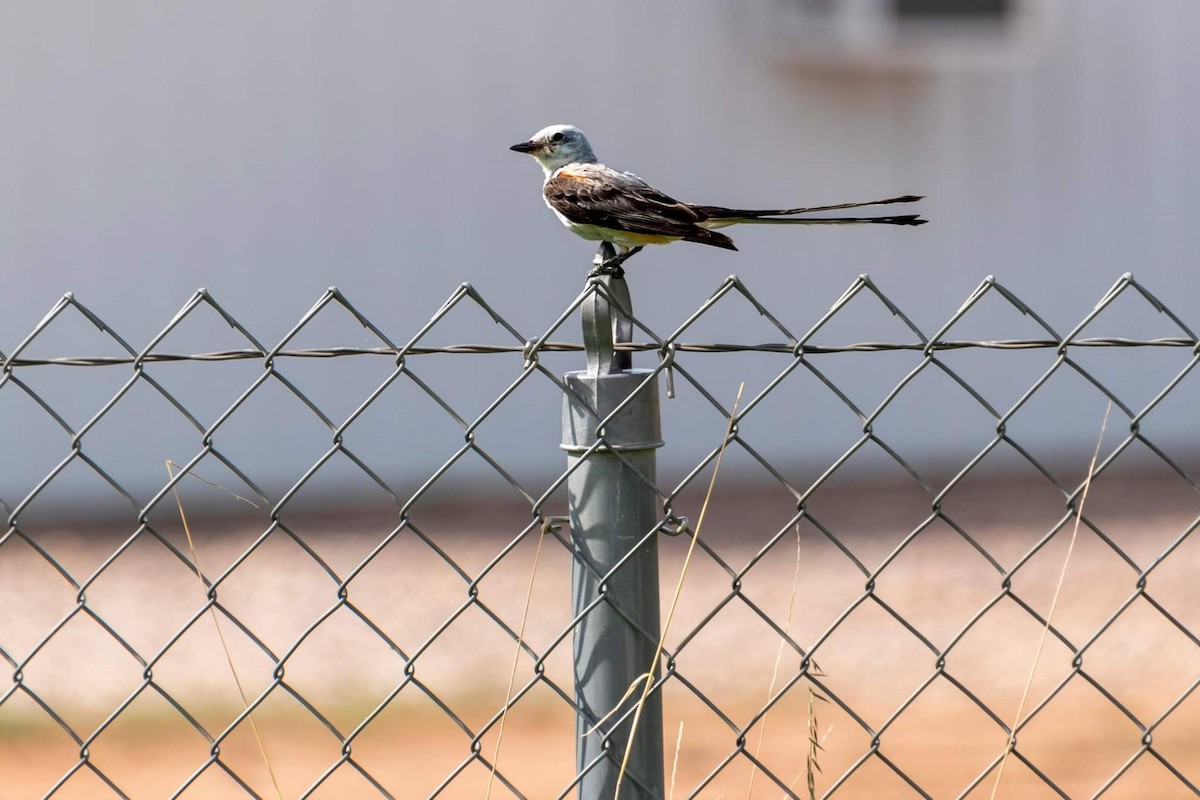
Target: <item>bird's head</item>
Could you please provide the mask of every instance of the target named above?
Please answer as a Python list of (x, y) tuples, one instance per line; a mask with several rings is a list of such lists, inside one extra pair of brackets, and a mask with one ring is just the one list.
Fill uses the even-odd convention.
[(536, 133), (527, 141), (516, 144), (510, 147), (512, 151), (529, 154), (538, 161), (548, 175), (561, 167), (571, 163), (595, 163), (596, 158), (589, 142), (582, 132), (574, 126), (560, 124), (546, 127)]

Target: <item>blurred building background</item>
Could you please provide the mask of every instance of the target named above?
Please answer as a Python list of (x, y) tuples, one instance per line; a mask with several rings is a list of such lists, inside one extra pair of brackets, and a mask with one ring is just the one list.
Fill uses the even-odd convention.
[[(1189, 217), (1200, 182), (1200, 55), (1191, 39), (1200, 26), (1200, 6), (1190, 0), (1133, 4), (1108, 0), (801, 0), (568, 3), (276, 2), (255, 3), (0, 3), (0, 350), (10, 353), (60, 295), (69, 290), (137, 349), (149, 341), (198, 287), (205, 287), (261, 340), (273, 345), (330, 284), (398, 340), (407, 341), (461, 282), (469, 282), (526, 336), (537, 336), (579, 292), (593, 249), (563, 230), (541, 202), (537, 166), (505, 149), (546, 124), (571, 121), (589, 133), (602, 159), (688, 200), (741, 206), (831, 203), (921, 192), (931, 225), (919, 229), (737, 230), (738, 253), (684, 245), (647, 252), (632, 263), (630, 279), (638, 314), (664, 334), (688, 316), (728, 274), (736, 272), (794, 332), (807, 330), (860, 273), (868, 273), (927, 334), (935, 332), (983, 278), (991, 273), (1065, 334), (1127, 270), (1195, 325), (1200, 229)], [(0, 497), (18, 500), (65, 454), (71, 440), (27, 397), (0, 392)], [(186, 460), (197, 448), (195, 432), (152, 425), (162, 401), (150, 398), (124, 431), (97, 428), (84, 446), (120, 478), (142, 487), (160, 486), (162, 459)], [(299, 431), (313, 416), (290, 400), (249, 410), (237, 462), (266, 483), (287, 486), (323, 447)], [(561, 468), (556, 396), (529, 397), (496, 434), (511, 465), (550, 474)], [(1030, 417), (1023, 433), (1070, 457), (1090, 450), (1104, 404), (1081, 380), (1062, 389), (1065, 414)], [(949, 402), (937, 419), (895, 424), (898, 443), (933, 460), (969, 456), (990, 434), (973, 413)], [(405, 446), (378, 446), (372, 465), (417, 482), (462, 436), (419, 424), (396, 435), (408, 410), (375, 421)], [(129, 375), (48, 368), (37, 388), (73, 426), (83, 424)], [(683, 405), (665, 410), (678, 430), (711, 434), (668, 438), (664, 464), (689, 464), (718, 437), (719, 416)], [(1109, 356), (1110, 382), (1144, 404), (1178, 367), (1155, 358)], [(52, 327), (25, 356), (107, 355), (116, 350), (99, 332), (77, 319)], [(214, 418), (254, 376), (244, 372), (218, 392), (213, 371), (177, 369), (170, 385)], [(779, 449), (767, 455), (803, 466), (842, 452), (856, 432), (809, 416), (814, 436), (803, 451)], [(696, 341), (766, 341), (780, 337), (742, 313), (710, 316)], [(243, 346), (213, 314), (163, 344), (172, 353)], [(1093, 335), (1166, 336), (1178, 331), (1143, 307), (1106, 316)], [(887, 314), (871, 313), (833, 335), (842, 342), (914, 338)], [(1012, 311), (997, 310), (994, 322), (955, 330), (955, 338), (1015, 338), (1039, 333)], [(438, 379), (465, 405), (480, 409), (505, 384), (467, 381), (449, 368)], [(503, 340), (485, 314), (463, 315), (438, 343)], [(1194, 435), (1195, 406), (1182, 400), (1153, 418), (1160, 436)], [(304, 345), (374, 345), (347, 317), (311, 335)], [(981, 370), (973, 379), (1005, 396), (1030, 384), (998, 370)], [(314, 369), (308, 390), (334, 403), (356, 366), (341, 384)], [(892, 385), (846, 375), (868, 409)], [(804, 408), (762, 409), (763, 428), (794, 426)], [(578, 337), (573, 319), (558, 338)]]

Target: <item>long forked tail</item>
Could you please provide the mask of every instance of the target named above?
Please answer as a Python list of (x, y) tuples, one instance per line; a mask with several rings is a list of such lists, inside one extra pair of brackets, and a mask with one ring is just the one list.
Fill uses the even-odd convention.
[(917, 202), (924, 196), (905, 195), (876, 201), (784, 209), (764, 209), (756, 210), (738, 209), (710, 206), (692, 206), (706, 217), (707, 224), (699, 224), (712, 228), (741, 223), (776, 224), (866, 224), (920, 225), (928, 222), (916, 214), (873, 217), (798, 218), (794, 215), (882, 205)]
[(832, 225), (875, 224), (908, 225), (916, 226), (929, 222), (917, 215), (898, 215), (874, 217), (845, 217), (823, 218), (785, 217), (728, 217), (710, 218), (709, 223), (716, 223), (715, 228), (730, 224), (787, 224)]

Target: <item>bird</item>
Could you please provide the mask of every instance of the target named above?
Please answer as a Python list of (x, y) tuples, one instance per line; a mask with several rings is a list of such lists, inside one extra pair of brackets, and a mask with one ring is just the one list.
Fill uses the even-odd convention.
[(602, 261), (592, 273), (622, 275), (624, 262), (650, 244), (663, 245), (682, 240), (737, 251), (732, 238), (715, 230), (737, 224), (787, 224), (832, 225), (859, 224), (922, 225), (928, 221), (915, 214), (868, 217), (803, 217), (798, 215), (870, 206), (917, 202), (923, 196), (907, 195), (877, 201), (797, 208), (749, 210), (681, 202), (654, 188), (633, 173), (617, 171), (599, 162), (589, 141), (580, 129), (570, 124), (556, 124), (541, 129), (529, 139), (510, 146), (510, 150), (532, 156), (544, 170), (543, 198), (565, 227), (586, 240), (605, 242), (618, 248), (617, 254)]

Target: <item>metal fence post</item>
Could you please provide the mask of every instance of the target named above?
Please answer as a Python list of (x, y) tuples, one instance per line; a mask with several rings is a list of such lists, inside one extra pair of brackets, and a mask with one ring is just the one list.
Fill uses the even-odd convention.
[[(588, 370), (564, 375), (563, 444), (572, 471), (568, 481), (569, 507), (574, 554), (572, 577), (573, 612), (580, 619), (574, 632), (574, 671), (577, 714), (577, 763), (580, 800), (614, 800), (619, 768), (628, 741), (633, 707), (642, 692), (624, 698), (631, 685), (652, 665), (660, 629), (655, 471), (655, 449), (662, 445), (657, 380), (647, 380), (648, 370), (632, 370), (630, 352), (617, 352), (613, 343), (631, 341), (632, 328), (629, 292), (622, 278), (606, 275), (594, 279), (603, 287), (586, 300), (582, 310)], [(664, 795), (663, 746), (661, 693), (654, 692), (643, 709), (622, 787), (620, 800), (660, 800)], [(619, 407), (620, 411), (598, 431), (598, 424)], [(601, 718), (620, 708), (588, 736)], [(604, 445), (590, 453), (586, 452), (602, 437)], [(654, 679), (661, 674), (655, 664)]]

